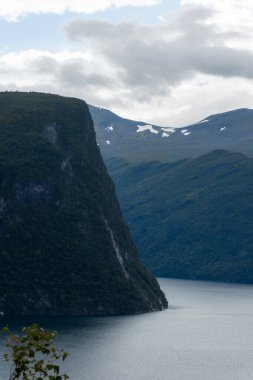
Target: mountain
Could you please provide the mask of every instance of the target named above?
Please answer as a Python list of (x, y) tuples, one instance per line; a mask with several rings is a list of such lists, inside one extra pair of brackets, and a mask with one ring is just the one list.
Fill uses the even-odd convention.
[(230, 151), (243, 153), (249, 156), (253, 157), (253, 110), (247, 109), (240, 109), (216, 115), (211, 116), (197, 123), (181, 128), (176, 129), (172, 127), (161, 127), (141, 122), (124, 119), (105, 109), (89, 106), (94, 123), (97, 135), (97, 139), (103, 156), (106, 161), (111, 158), (118, 158), (123, 159), (131, 163), (139, 163), (154, 160), (170, 162), (188, 158), (195, 158), (211, 151), (221, 149)]
[(253, 283), (253, 159), (239, 153), (232, 153), (222, 150), (216, 150), (195, 159), (187, 159), (171, 163), (152, 162), (134, 165), (118, 159), (111, 159), (106, 163), (115, 182), (122, 209), (138, 248), (142, 261), (158, 276), (195, 279), (231, 281), (249, 283)]
[(92, 120), (87, 105), (82, 100), (38, 93), (7, 93), (0, 93), (0, 288), (0, 312), (9, 315), (34, 314), (55, 315), (104, 315), (137, 313), (163, 309), (167, 307), (167, 302), (155, 279), (139, 262), (135, 246), (123, 220), (115, 193), (114, 186), (108, 175), (96, 143)]
[(252, 204), (253, 199), (251, 194), (253, 169), (252, 163), (253, 151), (253, 110), (241, 109), (210, 116), (200, 122), (181, 128), (161, 127), (141, 122), (124, 119), (105, 109), (89, 106), (94, 122), (98, 143), (108, 169), (116, 184), (120, 203), (140, 253), (141, 258), (151, 271), (160, 276), (246, 282), (253, 282)]

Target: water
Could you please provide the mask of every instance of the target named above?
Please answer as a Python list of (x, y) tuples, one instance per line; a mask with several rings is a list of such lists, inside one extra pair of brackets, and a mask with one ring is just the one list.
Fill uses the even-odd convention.
[[(253, 379), (253, 286), (243, 285), (164, 279), (159, 279), (161, 286), (165, 292), (170, 303), (170, 307), (168, 311), (135, 316), (100, 318), (43, 318), (39, 320), (40, 324), (58, 330), (59, 334), (58, 343), (71, 353), (66, 369), (70, 374), (72, 380), (246, 380)], [(0, 380), (8, 379), (6, 368), (1, 361), (0, 370)], [(27, 320), (9, 321), (10, 325), (17, 327), (32, 321)]]

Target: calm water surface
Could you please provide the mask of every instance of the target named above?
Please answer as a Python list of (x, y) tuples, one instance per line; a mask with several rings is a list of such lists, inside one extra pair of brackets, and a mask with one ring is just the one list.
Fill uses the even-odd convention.
[[(253, 380), (253, 286), (166, 279), (160, 279), (159, 281), (170, 303), (170, 307), (168, 311), (135, 316), (100, 318), (44, 318), (37, 321), (42, 325), (58, 330), (60, 335), (58, 339), (60, 345), (72, 354), (65, 368), (71, 376), (71, 380), (224, 380)], [(7, 369), (0, 360), (0, 380), (8, 380)], [(31, 321), (27, 320), (13, 320), (8, 323), (15, 328)]]

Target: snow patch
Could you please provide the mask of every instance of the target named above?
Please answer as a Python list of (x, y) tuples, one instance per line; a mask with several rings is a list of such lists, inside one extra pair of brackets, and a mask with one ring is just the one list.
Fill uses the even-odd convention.
[(168, 133), (172, 133), (171, 134), (175, 132), (176, 130), (170, 127), (162, 127), (161, 129), (166, 132)]
[(181, 133), (185, 136), (187, 136), (191, 134), (192, 133), (187, 130), (189, 129), (183, 129), (185, 130), (181, 130)]
[(158, 131), (154, 129), (152, 125), (137, 125), (137, 133), (143, 132), (148, 130), (149, 131), (152, 133), (157, 134), (158, 134)]
[(108, 140), (106, 140), (106, 144), (109, 145), (112, 143)]
[(113, 123), (112, 125), (106, 128), (104, 129), (108, 131), (113, 131), (114, 130)]
[(169, 137), (169, 134), (165, 132), (162, 133), (162, 138)]
[(209, 119), (205, 119), (196, 123), (194, 124), (199, 124), (209, 122)]
[(226, 127), (223, 127), (219, 130), (223, 131), (226, 130)]

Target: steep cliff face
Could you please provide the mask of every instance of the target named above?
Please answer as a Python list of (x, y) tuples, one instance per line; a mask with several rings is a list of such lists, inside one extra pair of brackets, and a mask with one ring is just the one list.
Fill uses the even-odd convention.
[(76, 99), (36, 93), (0, 93), (0, 295), (0, 312), (7, 314), (41, 314), (98, 315), (136, 313), (162, 309), (167, 307), (167, 302), (156, 281), (139, 262), (135, 248), (128, 230), (122, 218), (112, 182), (108, 176), (97, 145), (92, 120), (86, 103)]

